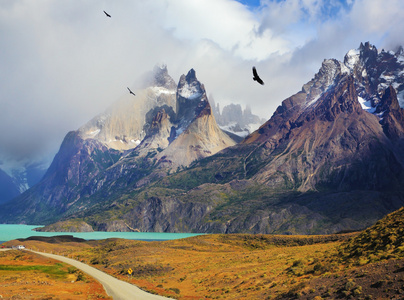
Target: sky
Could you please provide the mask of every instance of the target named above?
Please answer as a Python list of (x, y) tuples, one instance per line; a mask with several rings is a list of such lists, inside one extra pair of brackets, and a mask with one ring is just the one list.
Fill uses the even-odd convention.
[[(95, 116), (101, 113), (126, 93), (126, 87), (136, 90), (142, 77), (157, 64), (166, 64), (169, 73), (176, 82), (192, 68), (208, 93), (222, 107), (230, 103), (250, 106), (253, 113), (268, 120), (282, 100), (301, 90), (302, 85), (309, 81), (319, 69), (323, 60), (331, 58), (342, 60), (348, 50), (358, 48), (361, 42), (369, 42), (379, 49), (394, 50), (400, 45), (404, 45), (404, 1), (400, 0), (156, 0), (90, 0), (82, 1), (60, 0), (0, 0), (0, 169), (13, 162), (19, 164), (45, 157), (49, 162), (57, 152), (64, 137), (70, 130), (76, 130)], [(251, 66), (256, 67), (265, 84), (261, 86), (252, 80)], [(105, 17), (104, 10), (110, 14), (112, 18)]]

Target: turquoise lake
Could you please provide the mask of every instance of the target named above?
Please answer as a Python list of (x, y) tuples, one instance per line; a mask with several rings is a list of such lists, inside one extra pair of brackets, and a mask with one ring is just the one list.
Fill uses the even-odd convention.
[(142, 232), (37, 232), (32, 230), (36, 228), (43, 226), (12, 224), (0, 224), (0, 243), (3, 242), (15, 239), (23, 238), (27, 238), (31, 236), (44, 236), (67, 235), (72, 235), (75, 237), (90, 240), (94, 240), (112, 238), (120, 238), (136, 240), (151, 241), (160, 241), (178, 239), (200, 235), (202, 234), (188, 233), (164, 233)]

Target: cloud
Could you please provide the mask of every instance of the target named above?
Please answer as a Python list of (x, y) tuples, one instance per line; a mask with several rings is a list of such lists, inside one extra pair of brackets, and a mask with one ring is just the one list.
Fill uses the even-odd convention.
[(166, 16), (164, 20), (164, 26), (169, 29), (173, 30), (174, 36), (180, 39), (185, 39), (195, 42), (206, 39), (217, 44), (220, 48), (244, 59), (266, 59), (271, 53), (289, 51), (283, 38), (274, 37), (270, 34), (258, 35), (257, 32), (259, 26), (259, 22), (254, 14), (243, 5), (236, 1), (220, 0), (197, 0), (193, 1), (181, 0), (177, 1), (169, 1), (166, 10)]
[[(375, 0), (338, 1), (334, 0), (290, 0), (286, 1), (262, 0), (259, 6), (249, 7), (233, 0), (192, 0), (120, 1), (17, 0), (0, 2), (0, 64), (2, 68), (0, 75), (0, 140), (0, 156), (19, 158), (41, 155), (54, 155), (66, 133), (77, 129), (126, 93), (126, 86), (136, 89), (142, 75), (153, 69), (155, 63), (166, 63), (171, 75), (176, 81), (191, 68), (195, 69), (199, 79), (222, 107), (230, 102), (251, 106), (253, 112), (268, 120), (283, 99), (300, 90), (302, 85), (312, 78), (326, 58), (342, 59), (349, 49), (358, 47), (361, 42), (369, 41), (379, 47), (388, 49), (404, 43), (402, 34), (404, 5), (398, 0), (379, 1)], [(258, 86), (251, 78), (251, 65), (256, 66), (266, 85)], [(102, 10), (107, 11), (112, 17), (107, 19)]]

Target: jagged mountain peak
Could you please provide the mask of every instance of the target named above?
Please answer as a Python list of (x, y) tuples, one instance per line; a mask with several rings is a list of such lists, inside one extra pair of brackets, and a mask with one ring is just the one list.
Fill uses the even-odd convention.
[(387, 52), (383, 51), (379, 53), (376, 47), (367, 42), (365, 44), (361, 43), (359, 48), (349, 50), (344, 57), (344, 61), (342, 62), (335, 59), (325, 59), (322, 64), (321, 68), (309, 82), (303, 85), (302, 90), (299, 97), (294, 97), (294, 105), (299, 105), (303, 111), (314, 106), (324, 93), (329, 92), (342, 77), (352, 75), (358, 99), (364, 109), (368, 112), (380, 114), (382, 108), (376, 108), (383, 104), (382, 97), (386, 91), (390, 86), (394, 88), (397, 95), (397, 99), (400, 106), (404, 106), (404, 57), (402, 50), (398, 49), (395, 53), (391, 51)]
[(333, 59), (328, 59), (323, 61), (322, 65), (318, 73), (314, 77), (313, 79), (304, 85), (303, 84), (302, 91), (307, 94), (304, 105), (305, 108), (309, 107), (315, 103), (320, 97), (334, 82), (337, 77), (343, 73), (344, 69), (344, 65), (337, 60)]
[(322, 94), (316, 102), (312, 104), (312, 110), (305, 110), (304, 113), (300, 114), (296, 122), (299, 123), (299, 120), (312, 120), (317, 117), (321, 120), (334, 121), (338, 114), (347, 112), (350, 113), (362, 113), (362, 107), (358, 101), (358, 97), (355, 89), (354, 80), (352, 75), (338, 76), (340, 77), (336, 77), (335, 83)]
[(358, 93), (359, 96), (367, 101), (371, 101), (371, 107), (376, 108), (379, 104), (385, 89), (389, 88), (390, 84), (395, 89), (398, 96), (399, 103), (404, 102), (404, 74), (403, 70), (404, 66), (404, 57), (400, 48), (395, 52), (391, 51), (385, 52), (383, 49), (380, 53), (376, 47), (368, 42), (364, 44), (362, 42), (358, 49), (353, 49), (348, 52), (344, 59), (344, 64), (347, 68), (347, 73), (353, 74)]
[[(189, 83), (196, 81), (197, 81), (196, 74), (195, 70), (192, 67), (188, 72), (186, 76), (185, 75), (185, 80)], [(183, 74), (182, 76), (184, 76)], [(181, 79), (180, 80), (181, 82)]]
[(136, 91), (136, 96), (126, 94), (113, 104), (103, 113), (95, 117), (79, 129), (80, 135), (83, 139), (95, 139), (105, 144), (110, 148), (123, 151), (136, 148), (145, 137), (146, 135), (144, 128), (147, 122), (146, 117), (147, 113), (158, 107), (166, 106), (175, 107), (176, 97), (176, 85), (174, 81), (168, 73), (167, 66), (163, 65), (159, 66), (156, 65), (151, 73), (145, 76), (147, 79), (147, 86), (143, 89)]
[(367, 55), (365, 54), (364, 56), (370, 55), (368, 54), (371, 53), (373, 54), (371, 55), (377, 55), (378, 53), (378, 52), (377, 48), (368, 41), (364, 43), (364, 45), (362, 41), (359, 47), (359, 49), (361, 52), (362, 53), (367, 53)]
[[(228, 137), (217, 126), (203, 86), (197, 79), (194, 69), (181, 77), (174, 98), (174, 106), (163, 105), (154, 98), (149, 99), (149, 104), (154, 103), (148, 110), (142, 127), (145, 137), (139, 146), (124, 152), (114, 151), (95, 139), (82, 140), (76, 131), (69, 134), (50, 171), (40, 183), (17, 199), (15, 205), (0, 210), (1, 220), (38, 221), (48, 222), (63, 217), (83, 218), (98, 230), (128, 230), (127, 225), (145, 231), (245, 232), (258, 233), (328, 233), (368, 226), (386, 212), (403, 205), (402, 183), (404, 179), (404, 112), (397, 104), (402, 85), (401, 79), (404, 70), (400, 54), (388, 52), (375, 53), (374, 47), (365, 43), (360, 49), (350, 51), (343, 62), (333, 59), (325, 60), (318, 72), (298, 93), (284, 100), (269, 120), (241, 143), (229, 148)], [(98, 123), (106, 124), (109, 115)], [(363, 109), (364, 102), (373, 109)], [(212, 155), (224, 148), (218, 155)]]
[[(397, 97), (404, 88), (404, 68), (399, 55), (389, 52), (378, 53), (377, 49), (369, 43), (364, 43), (359, 48), (348, 51), (343, 62), (333, 59), (324, 60), (319, 71), (312, 80), (305, 84), (300, 92), (284, 100), (271, 118), (255, 132), (244, 140), (242, 144), (256, 144), (259, 150), (253, 150), (272, 157), (267, 167), (261, 168), (255, 178), (269, 185), (275, 185), (282, 181), (279, 177), (288, 178), (300, 191), (315, 190), (320, 186), (329, 185), (332, 180), (323, 176), (327, 168), (326, 176), (332, 175), (339, 184), (333, 188), (348, 189), (361, 186), (367, 189), (370, 184), (379, 188), (387, 188), (387, 182), (380, 176), (369, 177), (360, 175), (356, 182), (347, 178), (347, 174), (358, 177), (359, 169), (350, 165), (353, 160), (365, 170), (381, 169), (385, 167), (390, 172), (395, 181), (403, 175), (404, 166), (396, 160), (402, 157), (398, 149), (403, 149), (402, 137), (404, 126), (404, 110), (400, 108)], [(273, 151), (279, 153), (274, 157), (270, 156)], [(396, 150), (390, 147), (394, 140)], [(297, 159), (290, 160), (291, 156)], [(379, 173), (385, 174), (384, 170)]]
[(185, 127), (179, 126), (176, 130), (177, 136), (172, 141), (169, 146), (160, 153), (157, 157), (160, 164), (171, 168), (186, 167), (196, 160), (210, 156), (228, 147), (235, 145), (237, 143), (219, 128), (213, 115), (208, 101), (205, 106), (200, 111), (198, 115)]
[(403, 46), (400, 45), (395, 52), (395, 54), (397, 57), (402, 56), (404, 55), (404, 50)]
[(230, 146), (235, 145), (235, 141), (222, 131), (217, 124), (207, 97), (204, 85), (197, 79), (195, 70), (191, 69), (186, 75), (182, 75), (179, 81), (177, 89), (177, 101), (176, 105), (177, 111), (175, 124), (172, 128), (169, 140), (171, 144), (157, 156), (160, 164), (172, 167), (185, 167), (194, 161), (214, 154)]
[(181, 75), (178, 85), (177, 90), (178, 88), (178, 95), (181, 97), (188, 99), (193, 99), (200, 98), (205, 92), (204, 86), (199, 82), (196, 76), (196, 73), (194, 69), (192, 69), (186, 74), (188, 75)]
[(172, 77), (168, 74), (168, 72), (167, 65), (163, 64), (161, 65), (155, 65), (153, 69), (152, 76), (152, 78), (149, 83), (149, 86), (163, 87), (169, 90), (175, 90), (176, 88), (176, 84)]
[(177, 100), (176, 104), (177, 118), (180, 122), (187, 122), (191, 121), (201, 113), (209, 103), (207, 98), (205, 89), (203, 84), (197, 79), (195, 70), (191, 69), (186, 75), (183, 74), (180, 78), (177, 89)]

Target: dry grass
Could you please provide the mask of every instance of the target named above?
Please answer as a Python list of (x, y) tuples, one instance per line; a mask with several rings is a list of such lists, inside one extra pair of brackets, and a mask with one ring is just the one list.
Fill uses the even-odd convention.
[(0, 252), (0, 298), (5, 299), (109, 299), (101, 284), (72, 267), (54, 260), (23, 251), (14, 250), (10, 251)]
[[(403, 221), (404, 209), (401, 209), (363, 232), (339, 235), (317, 236), (287, 236), (234, 234), (228, 235), (205, 235), (185, 239), (160, 242), (147, 242), (119, 239), (110, 239), (98, 241), (51, 243), (40, 241), (24, 241), (25, 246), (38, 250), (50, 251), (74, 258), (96, 267), (116, 277), (131, 282), (148, 291), (178, 299), (399, 299), (404, 298), (404, 256)], [(6, 244), (21, 244), (21, 242), (11, 241)], [(131, 276), (126, 272), (130, 267), (133, 271)]]
[[(310, 279), (327, 271), (324, 266), (312, 271), (319, 262), (337, 253), (337, 248), (342, 242), (336, 238), (314, 237), (298, 237), (255, 235), (206, 235), (186, 239), (161, 242), (145, 242), (117, 239), (79, 243), (50, 244), (37, 241), (25, 241), (26, 246), (36, 249), (50, 251), (79, 259), (117, 277), (134, 283), (142, 288), (152, 292), (180, 299), (262, 299), (280, 297), (291, 290), (307, 286)], [(130, 277), (127, 272), (130, 267), (134, 273)]]

